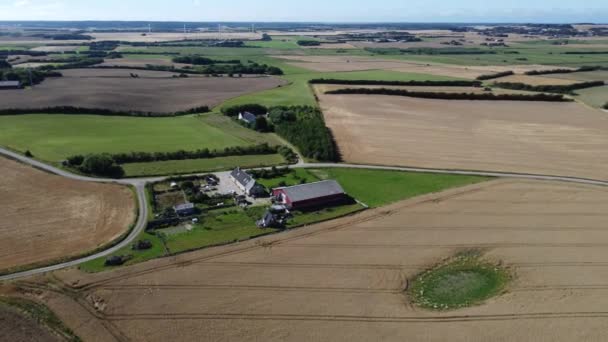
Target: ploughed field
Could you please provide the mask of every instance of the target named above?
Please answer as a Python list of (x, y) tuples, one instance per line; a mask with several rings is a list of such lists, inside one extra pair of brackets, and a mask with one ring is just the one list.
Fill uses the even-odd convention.
[[(30, 108), (34, 109), (59, 106), (67, 106), (162, 113), (182, 111), (201, 106), (215, 106), (228, 99), (252, 92), (256, 92), (274, 88), (286, 82), (278, 78), (265, 76), (236, 78), (222, 77), (205, 77), (201, 75), (191, 75), (187, 78), (176, 78), (174, 73), (166, 72), (129, 69), (73, 69), (62, 71), (63, 77), (55, 78), (47, 78), (43, 83), (26, 90), (7, 90), (0, 92), (0, 109), (19, 108), (19, 109)], [(131, 74), (137, 74), (138, 78), (131, 77)]]
[(604, 113), (576, 103), (562, 103), (511, 101), (474, 101), (422, 99), (396, 96), (368, 95), (326, 95), (317, 91), (327, 124), (332, 131), (344, 160), (353, 163), (410, 166), (436, 168), (514, 172), (579, 177), (608, 180), (608, 156), (604, 152), (608, 147), (608, 121)]
[(134, 196), (130, 189), (123, 186), (76, 181), (43, 172), (36, 169), (5, 158), (0, 158), (0, 256), (0, 271), (35, 264), (41, 264), (77, 256), (107, 244), (120, 237), (135, 222), (136, 212)]
[[(105, 273), (90, 275), (74, 270), (55, 273), (66, 285), (78, 287), (78, 303), (71, 296), (49, 295), (46, 303), (84, 340), (112, 341), (118, 336), (135, 341), (186, 341), (200, 338), (202, 332), (209, 341), (248, 341), (271, 340), (294, 341), (376, 341), (380, 340), (443, 341), (447, 335), (453, 341), (487, 341), (536, 340), (559, 341), (602, 340), (605, 335), (605, 308), (608, 304), (607, 263), (608, 232), (606, 228), (608, 192), (605, 188), (554, 182), (498, 180), (416, 198), (335, 221), (239, 244), (190, 253)], [(502, 262), (515, 276), (504, 293), (478, 306), (447, 312), (425, 310), (415, 306), (404, 292), (411, 280), (422, 271), (461, 251), (478, 248), (487, 261)]]

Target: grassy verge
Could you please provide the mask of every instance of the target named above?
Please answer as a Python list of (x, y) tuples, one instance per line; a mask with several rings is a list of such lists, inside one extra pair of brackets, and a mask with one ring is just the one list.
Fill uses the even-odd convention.
[(477, 251), (462, 253), (450, 260), (417, 276), (411, 284), (408, 292), (416, 304), (422, 307), (435, 310), (446, 310), (462, 308), (478, 304), (492, 297), (500, 294), (505, 288), (511, 277), (509, 272), (497, 265), (482, 260)]
[(272, 155), (256, 155), (236, 156), (213, 158), (185, 160), (167, 161), (123, 164), (122, 166), (126, 173), (126, 177), (149, 176), (187, 174), (202, 172), (208, 172), (223, 171), (233, 169), (238, 166), (245, 168), (265, 167), (285, 164), (284, 158), (276, 153)]
[[(166, 255), (164, 243), (160, 236), (155, 235), (144, 232), (140, 234), (134, 242), (140, 240), (148, 240), (152, 242), (153, 247), (150, 249), (142, 251), (133, 251), (130, 246), (125, 247), (113, 254), (111, 256), (120, 256), (131, 255), (132, 259), (127, 262), (123, 266), (131, 265)], [(104, 267), (106, 257), (102, 257), (79, 265), (79, 269), (86, 272), (91, 272), (91, 273), (114, 269), (114, 267)]]
[(8, 306), (17, 310), (23, 314), (34, 320), (39, 324), (49, 329), (64, 340), (72, 342), (82, 341), (73, 331), (66, 326), (64, 324), (50, 309), (43, 305), (26, 299), (18, 298), (0, 297), (0, 306)]

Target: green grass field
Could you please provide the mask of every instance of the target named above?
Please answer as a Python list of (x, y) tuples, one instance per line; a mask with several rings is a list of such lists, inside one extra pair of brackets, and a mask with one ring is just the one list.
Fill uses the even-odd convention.
[(422, 307), (435, 310), (450, 310), (475, 305), (501, 293), (510, 279), (510, 275), (508, 271), (496, 265), (482, 261), (476, 252), (463, 253), (450, 261), (433, 269), (420, 274), (412, 283), (408, 291), (416, 304)]
[(131, 163), (122, 165), (127, 177), (150, 176), (166, 175), (187, 174), (203, 172), (212, 172), (230, 170), (238, 166), (244, 168), (251, 168), (272, 166), (285, 164), (284, 158), (276, 153), (272, 155), (259, 155), (233, 156), (216, 158), (185, 160), (165, 161), (146, 163)]
[(229, 106), (250, 103), (258, 103), (269, 106), (292, 105), (307, 105), (316, 106), (317, 104), (312, 90), (307, 81), (318, 78), (329, 78), (349, 80), (379, 80), (398, 81), (421, 80), (456, 80), (450, 77), (411, 73), (405, 73), (381, 70), (346, 72), (325, 73), (313, 72), (298, 68), (291, 67), (294, 69), (283, 69), (291, 72), (282, 77), (290, 82), (290, 84), (277, 88), (252, 94), (249, 94), (226, 101), (222, 106)]
[(575, 98), (592, 107), (601, 108), (604, 104), (608, 103), (608, 86), (603, 86), (601, 87), (596, 87), (578, 90), (575, 92), (579, 95), (575, 97)]
[(371, 207), (378, 207), (402, 200), (429, 193), (438, 192), (451, 188), (463, 186), (489, 180), (491, 178), (471, 176), (449, 175), (376, 170), (331, 168), (327, 169), (309, 170), (309, 172), (321, 179), (334, 179), (338, 181), (349, 195)]
[(201, 148), (220, 149), (230, 146), (244, 146), (265, 141), (276, 145), (276, 136), (258, 134), (230, 121), (215, 118), (211, 115), (164, 118), (116, 117), (89, 115), (58, 115), (32, 114), (30, 115), (0, 116), (0, 144), (21, 152), (29, 149), (37, 159), (53, 162), (58, 162), (71, 155), (106, 152), (111, 153), (139, 151), (153, 152), (158, 151), (195, 150)]
[[(145, 233), (140, 234), (136, 240), (147, 240), (151, 241), (153, 246), (151, 249), (142, 251), (133, 251), (130, 246), (124, 248), (111, 255), (113, 256), (123, 256), (130, 255), (133, 257), (123, 266), (127, 266), (160, 257), (166, 254), (164, 245), (162, 239), (156, 235)], [(99, 272), (106, 270), (110, 270), (117, 267), (105, 267), (104, 264), (106, 259), (105, 257), (92, 260), (83, 264), (79, 265), (79, 269), (83, 271), (92, 273)]]

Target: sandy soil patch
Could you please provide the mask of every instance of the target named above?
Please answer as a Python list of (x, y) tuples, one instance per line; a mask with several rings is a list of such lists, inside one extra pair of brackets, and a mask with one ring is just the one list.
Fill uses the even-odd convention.
[(121, 186), (74, 181), (46, 173), (8, 159), (0, 158), (0, 218), (0, 270), (38, 263), (48, 262), (61, 258), (73, 257), (95, 249), (114, 240), (124, 233), (135, 220), (135, 204), (132, 192), (127, 188)]
[[(58, 106), (70, 106), (94, 108), (106, 108), (118, 110), (136, 110), (150, 112), (173, 112), (206, 105), (212, 107), (228, 99), (248, 93), (274, 88), (285, 83), (281, 78), (261, 76), (256, 77), (230, 78), (226, 77), (220, 78), (204, 77), (174, 78), (172, 73), (166, 72), (123, 69), (73, 69), (62, 71), (64, 77), (56, 78), (49, 78), (39, 85), (27, 90), (8, 90), (0, 92), (0, 108), (36, 108)], [(140, 78), (131, 78), (130, 73), (138, 74)]]
[(392, 96), (340, 95), (319, 95), (327, 124), (332, 129), (345, 161), (356, 163), (413, 166), (435, 168), (504, 171), (608, 179), (608, 157), (603, 153), (608, 147), (608, 118), (601, 112), (576, 103), (521, 102), (505, 101), (464, 101), (432, 100)]
[[(538, 337), (553, 341), (600, 340), (605, 336), (604, 315), (608, 291), (603, 280), (608, 273), (605, 247), (608, 243), (608, 230), (602, 225), (608, 218), (605, 204), (608, 199), (608, 191), (602, 188), (550, 182), (514, 181), (494, 181), (407, 201), (347, 218), (262, 239), (268, 244), (251, 242), (182, 255), (170, 260), (164, 259), (105, 274), (86, 275), (73, 270), (56, 274), (68, 284), (77, 284), (90, 309), (97, 303), (99, 317), (71, 317), (67, 321), (86, 341), (87, 333), (78, 329), (82, 322), (107, 322), (105, 329), (137, 341), (192, 340), (204, 329), (207, 339), (215, 341), (249, 341), (270, 340), (293, 341), (327, 340), (336, 341), (444, 341), (447, 335), (454, 341), (490, 341), (534, 340)], [(421, 271), (458, 251), (467, 248), (483, 248), (489, 260), (500, 260), (517, 274), (507, 293), (480, 306), (446, 313), (424, 311), (413, 307), (403, 292), (411, 278)], [(68, 296), (64, 303), (74, 303)]]

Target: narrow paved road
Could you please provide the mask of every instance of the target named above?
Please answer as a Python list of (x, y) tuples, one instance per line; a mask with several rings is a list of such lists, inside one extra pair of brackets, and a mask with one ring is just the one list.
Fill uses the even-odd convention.
[[(147, 223), (148, 211), (145, 189), (146, 183), (160, 181), (168, 177), (133, 178), (116, 180), (112, 179), (104, 179), (88, 177), (74, 174), (69, 172), (24, 156), (0, 147), (0, 154), (33, 166), (51, 173), (75, 180), (106, 183), (113, 183), (134, 186), (136, 190), (139, 209), (139, 214), (135, 227), (125, 239), (113, 247), (90, 256), (59, 264), (8, 275), (0, 276), (0, 281), (12, 280), (79, 265), (88, 261), (109, 255), (130, 244), (145, 228)], [(301, 162), (290, 167), (297, 168), (349, 168), (414, 172), (495, 177), (538, 180), (567, 182), (599, 186), (608, 186), (608, 181), (564, 176), (531, 174), (503, 172), (435, 169), (410, 167), (397, 167), (369, 165), (326, 163), (305, 163)]]

